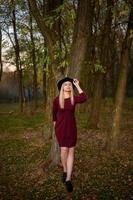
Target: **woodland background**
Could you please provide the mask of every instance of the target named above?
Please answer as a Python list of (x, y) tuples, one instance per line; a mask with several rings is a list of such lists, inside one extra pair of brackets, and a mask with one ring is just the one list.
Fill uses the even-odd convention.
[[(132, 199), (132, 171), (131, 167), (132, 161), (132, 155), (133, 93), (133, 5), (132, 0), (26, 0), (22, 1), (16, 0), (0, 0), (0, 124), (1, 172), (0, 199), (7, 199), (102, 199)], [(88, 101), (76, 110), (76, 117), (79, 133), (79, 141), (77, 146), (74, 177), (75, 191), (70, 197), (65, 193), (59, 179), (61, 166), (59, 160), (59, 150), (55, 140), (52, 134), (52, 121), (51, 117), (52, 103), (55, 96), (58, 95), (57, 86), (58, 80), (66, 75), (73, 77), (78, 78), (83, 89), (88, 97)], [(8, 71), (3, 70), (8, 64)]]

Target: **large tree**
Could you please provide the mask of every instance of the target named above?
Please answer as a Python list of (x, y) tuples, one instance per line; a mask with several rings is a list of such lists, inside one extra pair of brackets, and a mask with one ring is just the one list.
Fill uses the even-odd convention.
[[(49, 75), (47, 80), (48, 84), (48, 89), (47, 87), (48, 95), (48, 102), (47, 100), (48, 105), (47, 106), (48, 110), (50, 109), (51, 105), (51, 100), (55, 95), (55, 83), (58, 78), (60, 75), (58, 68), (58, 64), (57, 60), (55, 56), (55, 52), (57, 47), (59, 43), (60, 29), (60, 23), (59, 25), (60, 19), (59, 21), (60, 17), (56, 14), (56, 9), (63, 4), (62, 0), (52, 1), (54, 0), (47, 1), (43, 1), (43, 4), (40, 6), (44, 9), (40, 9), (38, 3), (37, 5), (37, 1), (31, 0), (29, 0), (30, 6), (33, 16), (34, 16), (37, 23), (39, 29), (43, 36), (46, 43), (50, 60), (49, 71)], [(50, 101), (50, 105), (49, 103)]]
[[(50, 110), (52, 110), (52, 103), (56, 93), (56, 84), (57, 80), (60, 76), (60, 72), (58, 69), (58, 64), (57, 60), (55, 56), (55, 52), (58, 47), (60, 39), (60, 13), (57, 14), (56, 11), (57, 8), (62, 5), (63, 1), (61, 0), (54, 1), (54, 0), (47, 1), (43, 1), (42, 8), (44, 9), (40, 10), (36, 0), (29, 0), (30, 6), (33, 16), (34, 16), (37, 23), (38, 27), (44, 38), (47, 47), (50, 60), (50, 62), (48, 72), (49, 73), (47, 79), (47, 102), (46, 109), (48, 120), (48, 125), (50, 132), (54, 131), (52, 129), (52, 118)], [(49, 157), (50, 163), (52, 160), (52, 165), (57, 164), (59, 161), (58, 150), (58, 146), (55, 140), (56, 139), (53, 139), (50, 153)]]
[(78, 3), (77, 13), (75, 23), (73, 36), (73, 40), (71, 48), (71, 53), (69, 65), (69, 74), (73, 77), (80, 78), (80, 76), (81, 70), (85, 62), (85, 57), (87, 49), (88, 40), (88, 36), (90, 36), (91, 28), (92, 28), (91, 25), (93, 16), (90, 16), (90, 13), (94, 14), (93, 13), (93, 5), (94, 1), (88, 0), (79, 0)]
[[(51, 108), (51, 98), (54, 96), (50, 93), (54, 94), (55, 87), (56, 81), (59, 78), (58, 65), (59, 64), (55, 58), (55, 52), (57, 45), (60, 41), (60, 26), (61, 20), (60, 22), (60, 17), (59, 15), (58, 20), (53, 18), (53, 23), (52, 27), (50, 27), (46, 26), (46, 19), (51, 16), (54, 17), (54, 15), (55, 9), (62, 5), (63, 1), (53, 1), (51, 0), (47, 2), (47, 6), (45, 8), (45, 15), (41, 14), (37, 5), (37, 1), (29, 0), (31, 7), (32, 12), (35, 18), (39, 28), (46, 41), (46, 43), (51, 61), (50, 75), (52, 79), (52, 81), (50, 78), (50, 83), (48, 88), (49, 90), (48, 95), (47, 106), (50, 110)], [(79, 78), (80, 73), (83, 61), (84, 61), (86, 49), (87, 49), (88, 26), (89, 16), (89, 6), (91, 1), (85, 0), (84, 1), (80, 0), (78, 0), (78, 5), (75, 23), (73, 38), (73, 40), (71, 48), (71, 55), (70, 57), (68, 75), (70, 75)], [(55, 155), (54, 158), (56, 158)], [(56, 77), (55, 79), (53, 78)]]

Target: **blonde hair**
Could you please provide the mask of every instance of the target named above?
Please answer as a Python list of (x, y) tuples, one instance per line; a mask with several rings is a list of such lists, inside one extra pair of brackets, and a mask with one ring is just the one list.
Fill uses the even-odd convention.
[[(59, 99), (59, 104), (61, 109), (64, 109), (64, 83), (63, 83), (60, 90)], [(71, 87), (70, 100), (71, 98), (71, 104), (74, 105), (74, 94), (73, 87)]]

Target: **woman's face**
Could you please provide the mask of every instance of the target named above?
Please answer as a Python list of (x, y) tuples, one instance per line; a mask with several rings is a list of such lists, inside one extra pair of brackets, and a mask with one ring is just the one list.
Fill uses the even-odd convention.
[(63, 88), (65, 92), (71, 92), (72, 88), (72, 83), (68, 81), (66, 81), (65, 83), (64, 81), (63, 87), (65, 88)]

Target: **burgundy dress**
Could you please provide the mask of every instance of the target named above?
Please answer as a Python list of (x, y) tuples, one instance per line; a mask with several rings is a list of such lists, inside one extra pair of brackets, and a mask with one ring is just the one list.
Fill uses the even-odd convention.
[(82, 102), (86, 101), (86, 96), (84, 92), (82, 93), (80, 93), (79, 96), (74, 96), (74, 105), (71, 105), (71, 101), (70, 98), (66, 98), (64, 101), (64, 109), (61, 109), (59, 105), (59, 96), (58, 96), (54, 99), (53, 106), (53, 121), (56, 121), (55, 128), (55, 133), (60, 147), (73, 147), (76, 145), (77, 137), (77, 131), (75, 118), (74, 114), (75, 110), (75, 107), (77, 103), (84, 103)]

